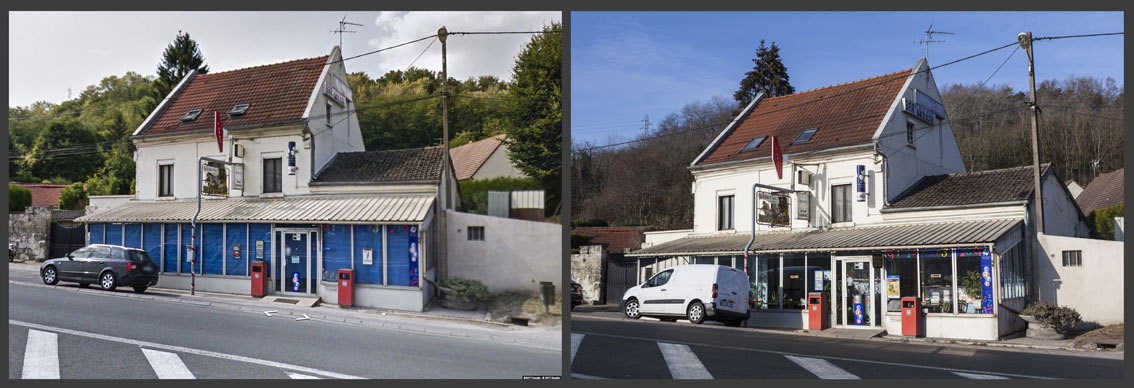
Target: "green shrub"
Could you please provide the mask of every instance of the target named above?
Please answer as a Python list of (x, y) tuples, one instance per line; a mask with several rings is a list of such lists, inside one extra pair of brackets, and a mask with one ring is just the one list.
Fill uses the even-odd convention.
[(590, 220), (575, 222), (573, 226), (586, 227), (606, 227), (610, 225), (604, 220), (600, 219), (592, 219)]
[(478, 280), (470, 279), (459, 277), (451, 277), (439, 283), (441, 287), (452, 289), (459, 297), (477, 300), (487, 300), (491, 295), (488, 289), (483, 283)]
[(487, 214), (488, 210), (488, 191), (533, 190), (537, 190), (542, 188), (538, 180), (530, 178), (497, 177), (497, 178), (478, 180), (463, 180), (458, 182), (461, 198), (461, 204), (466, 212), (478, 214)]
[(1059, 332), (1066, 333), (1077, 323), (1081, 321), (1081, 316), (1075, 309), (1065, 306), (1056, 306), (1044, 301), (1038, 301), (1023, 310), (1021, 314), (1032, 316), (1040, 322), (1051, 326)]
[(573, 233), (571, 235), (571, 247), (573, 253), (577, 253), (578, 249), (585, 245), (589, 245), (588, 244), (593, 237), (583, 234)]
[(1115, 227), (1114, 222), (1115, 217), (1120, 217), (1124, 216), (1124, 204), (1117, 205), (1093, 211), (1088, 215), (1088, 224), (1091, 229), (1091, 235), (1096, 238), (1108, 240), (1114, 240)]
[(30, 189), (20, 186), (9, 184), (9, 212), (23, 212), (32, 202), (32, 197)]
[(67, 210), (79, 210), (85, 208), (88, 202), (88, 196), (81, 182), (77, 182), (67, 187), (60, 193), (58, 205), (60, 209)]

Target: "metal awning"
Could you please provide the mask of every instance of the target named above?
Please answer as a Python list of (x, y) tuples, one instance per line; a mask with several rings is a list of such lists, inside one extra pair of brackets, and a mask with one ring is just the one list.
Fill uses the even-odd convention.
[[(288, 222), (323, 223), (422, 222), (427, 215), (434, 200), (434, 195), (378, 195), (356, 196), (335, 195), (331, 196), (299, 196), (279, 198), (231, 198), (202, 200), (198, 222)], [(78, 218), (76, 222), (140, 223), (145, 222), (190, 222), (197, 209), (197, 199), (166, 201), (131, 201), (113, 208)]]
[[(842, 229), (762, 233), (756, 235), (751, 252), (762, 253), (800, 251), (824, 251), (923, 248), (995, 243), (997, 239), (1023, 225), (1022, 219), (996, 219), (992, 220), (928, 223), (854, 227)], [(687, 237), (645, 248), (625, 255), (631, 257), (651, 257), (666, 256), (743, 254), (744, 248), (751, 237), (748, 233), (726, 236)]]

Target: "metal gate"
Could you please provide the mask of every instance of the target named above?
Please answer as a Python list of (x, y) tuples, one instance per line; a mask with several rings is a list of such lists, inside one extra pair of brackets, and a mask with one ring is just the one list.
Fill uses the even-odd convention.
[(85, 229), (82, 224), (51, 222), (49, 253), (48, 259), (63, 257), (67, 254), (86, 245), (85, 238)]
[(637, 265), (636, 261), (617, 261), (608, 259), (605, 267), (605, 300), (601, 303), (611, 304), (615, 304), (619, 303), (626, 290), (637, 285)]

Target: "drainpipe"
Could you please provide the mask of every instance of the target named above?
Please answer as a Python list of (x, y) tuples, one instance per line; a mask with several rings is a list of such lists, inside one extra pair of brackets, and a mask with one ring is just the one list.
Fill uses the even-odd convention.
[(883, 183), (883, 199), (884, 207), (890, 204), (887, 196), (888, 178), (889, 169), (888, 168), (888, 158), (882, 151), (881, 143), (875, 142), (875, 152), (882, 157)]

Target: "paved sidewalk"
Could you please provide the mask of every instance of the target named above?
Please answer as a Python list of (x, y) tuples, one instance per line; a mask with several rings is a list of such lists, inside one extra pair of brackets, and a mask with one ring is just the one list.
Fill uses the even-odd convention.
[[(342, 308), (335, 305), (320, 305), (313, 307), (305, 307), (281, 303), (276, 303), (245, 295), (198, 292), (192, 296), (188, 290), (160, 288), (152, 288), (141, 294), (121, 290), (109, 292), (92, 287), (83, 288), (73, 284), (61, 283), (53, 287), (40, 283), (26, 283), (9, 280), (9, 287), (18, 286), (52, 288), (81, 293), (98, 293), (108, 296), (171, 303), (179, 303), (232, 310), (256, 314), (284, 315), (301, 319), (305, 316), (309, 319), (337, 323), (363, 325), (385, 329), (421, 333), (427, 335), (441, 335), (553, 350), (560, 351), (562, 342), (561, 327), (525, 327), (475, 319), (435, 314), (358, 308)], [(39, 263), (9, 263), (9, 272), (38, 271)]]

